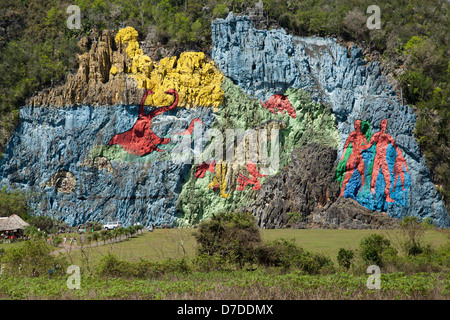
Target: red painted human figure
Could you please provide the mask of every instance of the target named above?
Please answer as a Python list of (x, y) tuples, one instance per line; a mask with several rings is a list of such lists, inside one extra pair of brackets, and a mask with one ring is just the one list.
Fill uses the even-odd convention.
[(258, 179), (260, 177), (265, 177), (265, 175), (263, 175), (257, 171), (256, 165), (251, 161), (247, 164), (247, 169), (250, 174), (253, 178), (248, 178), (244, 176), (240, 173), (239, 174), (238, 180), (239, 186), (236, 190), (243, 191), (247, 185), (248, 184), (254, 185), (255, 186), (251, 189), (254, 190), (258, 190), (262, 188)]
[(365, 136), (361, 131), (361, 120), (356, 120), (354, 124), (355, 129), (348, 137), (345, 143), (342, 156), (341, 161), (344, 159), (347, 147), (352, 143), (352, 152), (347, 161), (346, 166), (346, 172), (343, 181), (340, 196), (343, 196), (346, 186), (348, 182), (352, 176), (355, 169), (360, 173), (361, 179), (361, 189), (365, 183), (365, 170), (364, 163), (361, 152), (363, 144), (367, 144), (367, 140)]
[(377, 178), (380, 168), (384, 178), (385, 182), (385, 188), (384, 192), (386, 197), (386, 202), (395, 202), (390, 196), (390, 174), (386, 158), (386, 152), (389, 145), (390, 144), (395, 147), (395, 141), (389, 134), (385, 133), (387, 125), (387, 119), (382, 119), (380, 126), (381, 127), (380, 131), (374, 134), (367, 145), (363, 146), (363, 149), (368, 149), (374, 144), (376, 144), (376, 152), (373, 165), (373, 169), (371, 179), (371, 192), (374, 193), (376, 184)]
[(393, 192), (395, 192), (396, 185), (398, 177), (400, 176), (400, 178), (402, 186), (402, 190), (405, 191), (405, 175), (403, 170), (403, 166), (405, 166), (406, 171), (409, 173), (405, 158), (402, 155), (402, 154), (401, 150), (397, 147), (396, 146), (397, 155), (395, 160), (394, 171), (394, 183)]
[(283, 114), (285, 114), (284, 111), (286, 111), (290, 117), (295, 118), (296, 118), (296, 113), (294, 108), (291, 104), (289, 100), (286, 96), (278, 94), (273, 95), (267, 99), (266, 104), (261, 101), (260, 102), (262, 107), (266, 108), (267, 109), (271, 112), (275, 114), (279, 111)]
[(162, 138), (156, 135), (151, 129), (152, 119), (158, 115), (176, 108), (178, 103), (178, 96), (177, 91), (173, 89), (170, 89), (164, 93), (172, 95), (176, 98), (172, 104), (173, 105), (158, 108), (146, 114), (145, 113), (144, 104), (147, 96), (155, 93), (150, 90), (146, 90), (142, 99), (139, 109), (138, 119), (132, 128), (125, 132), (116, 135), (110, 140), (109, 145), (117, 144), (122, 146), (123, 149), (132, 154), (143, 156), (155, 151), (163, 151), (156, 146), (158, 145), (170, 143), (171, 138)]

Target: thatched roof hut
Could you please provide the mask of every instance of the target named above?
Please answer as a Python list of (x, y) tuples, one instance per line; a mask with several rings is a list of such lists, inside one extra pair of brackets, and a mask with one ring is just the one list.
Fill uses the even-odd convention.
[(22, 220), (18, 215), (14, 214), (8, 217), (0, 217), (0, 232), (3, 231), (7, 231), (24, 230), (29, 224)]

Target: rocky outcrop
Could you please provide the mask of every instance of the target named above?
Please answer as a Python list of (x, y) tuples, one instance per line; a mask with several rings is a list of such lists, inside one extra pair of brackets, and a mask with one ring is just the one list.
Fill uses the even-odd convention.
[(396, 228), (398, 220), (390, 217), (384, 212), (371, 211), (352, 199), (339, 197), (339, 185), (336, 181), (334, 173), (336, 168), (336, 150), (330, 147), (326, 147), (316, 143), (311, 143), (292, 152), (292, 159), (289, 165), (283, 169), (281, 173), (266, 180), (256, 200), (250, 205), (243, 207), (237, 210), (249, 212), (255, 216), (259, 227), (269, 229), (287, 227), (299, 228), (352, 229), (379, 229)]
[[(410, 107), (399, 104), (388, 82), (381, 76), (378, 64), (365, 62), (358, 47), (344, 48), (333, 39), (292, 37), (282, 30), (256, 30), (248, 17), (230, 16), (212, 23), (213, 61), (200, 52), (188, 52), (154, 61), (142, 51), (134, 28), (124, 28), (116, 34), (105, 30), (97, 40), (83, 38), (80, 42), (79, 66), (76, 74), (68, 76), (64, 85), (37, 93), (20, 112), (20, 123), (9, 142), (0, 161), (0, 185), (27, 191), (34, 213), (59, 218), (72, 225), (93, 221), (120, 220), (125, 226), (139, 221), (145, 225), (193, 225), (219, 211), (247, 209), (257, 217), (261, 227), (281, 227), (293, 222), (288, 218), (301, 217), (301, 222), (314, 227), (364, 227), (370, 224), (379, 225), (382, 211), (395, 218), (411, 215), (430, 218), (439, 226), (450, 226), (450, 219), (430, 179), (413, 134), (416, 119)], [(248, 130), (254, 132), (258, 146), (264, 136), (279, 137), (279, 149), (270, 144), (270, 153), (279, 163), (277, 170), (267, 170), (267, 162), (252, 161), (244, 138)], [(223, 141), (215, 155), (196, 163), (190, 159), (206, 154), (205, 147), (214, 144), (204, 137), (211, 138), (211, 130), (223, 138), (230, 129), (236, 137), (236, 149), (243, 145), (245, 160), (235, 162), (236, 153), (227, 154), (235, 142)], [(130, 143), (109, 144), (116, 135), (129, 139), (128, 130), (139, 145), (151, 141), (156, 146), (136, 155), (122, 147)], [(175, 95), (167, 94), (170, 88), (177, 92), (180, 100), (174, 109), (164, 107), (172, 105)], [(178, 161), (183, 155), (192, 156), (188, 161)], [(367, 217), (369, 208), (377, 213)], [(339, 199), (341, 188), (346, 199)], [(155, 139), (147, 139), (150, 131)], [(388, 125), (381, 125), (386, 118)]]
[[(113, 108), (85, 106), (65, 108), (25, 107), (20, 110), (21, 122), (8, 144), (3, 156), (0, 160), (0, 185), (23, 190), (29, 194), (29, 204), (36, 214), (42, 214), (63, 220), (70, 225), (82, 224), (88, 221), (120, 220), (125, 226), (139, 222), (145, 225), (155, 225), (172, 224), (177, 214), (175, 206), (184, 181), (191, 168), (191, 164), (175, 163), (169, 158), (174, 144), (160, 146), (166, 151), (153, 153), (143, 157), (130, 155), (117, 146), (105, 147), (116, 133), (130, 129), (137, 118), (139, 106), (124, 106), (118, 105)], [(169, 137), (171, 133), (180, 132), (195, 118), (201, 119), (207, 128), (214, 118), (211, 108), (198, 108), (196, 109), (175, 109), (167, 117), (155, 119), (152, 123), (152, 130), (160, 136)]]
[(36, 106), (55, 106), (60, 107), (78, 105), (104, 106), (108, 105), (129, 104), (139, 104), (140, 100), (145, 90), (137, 87), (135, 80), (129, 77), (126, 73), (122, 73), (115, 75), (110, 74), (111, 67), (115, 64), (121, 65), (125, 68), (131, 68), (132, 60), (128, 58), (125, 50), (125, 46), (117, 46), (112, 31), (106, 30), (95, 41), (87, 37), (83, 37), (78, 43), (81, 53), (77, 55), (78, 69), (75, 74), (68, 74), (65, 84), (52, 88), (48, 88), (38, 93), (27, 101), (27, 105)]
[(385, 212), (375, 212), (364, 207), (355, 200), (348, 198), (339, 197), (336, 202), (331, 203), (323, 208), (317, 209), (308, 217), (305, 222), (299, 223), (293, 227), (308, 228), (344, 229), (392, 229), (398, 227), (398, 219), (389, 217)]
[[(241, 130), (241, 135), (253, 129), (256, 133), (263, 129), (270, 134), (274, 130), (278, 130), (278, 140), (280, 144), (279, 152), (271, 151), (272, 158), (278, 162), (278, 167), (276, 171), (280, 171), (291, 162), (290, 167), (295, 166), (295, 173), (302, 172), (304, 164), (292, 163), (291, 152), (295, 149), (315, 141), (317, 146), (337, 148), (338, 140), (334, 117), (328, 108), (311, 101), (309, 94), (301, 90), (288, 90), (284, 95), (289, 101), (292, 112), (273, 112), (263, 107), (258, 100), (251, 99), (234, 84), (229, 79), (225, 79), (222, 85), (225, 94), (224, 99), (225, 103), (215, 115), (215, 120), (212, 124), (212, 128), (222, 132), (225, 138), (227, 129)], [(248, 162), (237, 161), (233, 158), (224, 157), (222, 162), (220, 173), (224, 175), (223, 179), (218, 170), (205, 170), (201, 176), (196, 174), (197, 170), (201, 169), (202, 165), (194, 166), (184, 184), (178, 200), (179, 221), (180, 225), (188, 225), (195, 224), (210, 217), (220, 211), (232, 211), (236, 209), (253, 203), (256, 199), (275, 198), (284, 203), (286, 209), (303, 207), (304, 203), (298, 203), (304, 195), (304, 190), (298, 187), (298, 181), (292, 183), (282, 180), (275, 188), (272, 184), (266, 185), (272, 178), (274, 172), (267, 176), (262, 176), (264, 167), (258, 163), (258, 172), (254, 171), (254, 166)], [(330, 178), (326, 183), (337, 184), (334, 180), (335, 174), (332, 170), (336, 155), (335, 150), (333, 156), (327, 154), (327, 159), (331, 161), (328, 173)], [(277, 210), (273, 215), (275, 219), (282, 219), (283, 213), (283, 205), (274, 204)], [(294, 197), (287, 202), (285, 198), (278, 197), (278, 189), (282, 189)], [(256, 215), (265, 214), (267, 208), (264, 202)], [(209, 187), (219, 183), (222, 187), (220, 191)], [(250, 145), (243, 141), (242, 147), (249, 151)], [(316, 180), (304, 181), (309, 185)], [(238, 149), (237, 137), (235, 150)], [(311, 206), (314, 200), (310, 198)], [(266, 147), (270, 147), (269, 143), (269, 139)], [(293, 173), (292, 178), (297, 179)], [(307, 164), (313, 166), (313, 162)]]
[(334, 167), (335, 169), (336, 150), (316, 143), (311, 143), (306, 146), (293, 151), (290, 164), (283, 169), (280, 173), (267, 179), (263, 185), (256, 200), (252, 204), (238, 209), (241, 211), (247, 211), (253, 214), (257, 219), (258, 225), (262, 228), (280, 228), (292, 223), (289, 220), (289, 215), (292, 214), (300, 215), (305, 220), (316, 210), (333, 203), (338, 198), (339, 192), (339, 185), (335, 180)]

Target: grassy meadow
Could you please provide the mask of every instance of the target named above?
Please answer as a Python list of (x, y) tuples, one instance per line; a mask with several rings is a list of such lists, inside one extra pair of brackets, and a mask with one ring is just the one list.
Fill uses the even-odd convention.
[[(121, 259), (129, 261), (138, 261), (142, 259), (152, 261), (160, 261), (167, 258), (177, 259), (185, 256), (191, 258), (195, 257), (197, 245), (193, 235), (196, 229), (156, 229), (152, 232), (145, 232), (141, 234), (117, 243), (102, 245), (103, 241), (98, 241), (101, 245), (91, 250), (91, 258), (93, 263), (99, 261), (102, 256), (108, 253), (113, 253)], [(380, 234), (386, 237), (396, 246), (402, 234), (399, 230), (360, 230), (338, 229), (260, 229), (261, 238), (263, 242), (269, 242), (278, 239), (292, 240), (298, 245), (309, 251), (324, 253), (336, 262), (336, 257), (340, 248), (356, 250), (361, 240), (371, 234)], [(450, 231), (428, 230), (424, 236), (424, 241), (438, 247), (449, 241)], [(74, 264), (79, 264), (81, 255), (78, 250), (63, 249), (59, 251), (73, 258)], [(2, 244), (0, 248), (7, 246), (7, 244)], [(79, 239), (79, 235), (73, 235)]]
[[(333, 261), (335, 268), (331, 271), (309, 274), (300, 270), (275, 267), (249, 266), (219, 270), (204, 271), (191, 266), (197, 255), (197, 244), (194, 234), (199, 229), (156, 229), (152, 232), (144, 231), (133, 236), (114, 243), (107, 241), (91, 242), (90, 246), (80, 246), (80, 235), (76, 234), (65, 235), (77, 239), (77, 246), (65, 246), (53, 247), (51, 255), (67, 258), (68, 263), (82, 266), (80, 290), (72, 290), (67, 287), (68, 275), (63, 273), (51, 277), (44, 272), (38, 277), (4, 274), (0, 278), (0, 299), (43, 299), (80, 300), (115, 299), (188, 300), (192, 299), (237, 300), (300, 300), (333, 299), (356, 300), (360, 299), (397, 300), (446, 300), (450, 299), (450, 274), (447, 266), (438, 270), (422, 268), (414, 270), (381, 270), (381, 290), (374, 290), (367, 287), (366, 265), (360, 265), (350, 271), (338, 267), (337, 256), (340, 248), (351, 249), (358, 253), (360, 241), (373, 233), (383, 235), (395, 247), (401, 237), (401, 230), (363, 230), (281, 229), (259, 230), (263, 244), (278, 239), (293, 240), (295, 244), (311, 252), (321, 253), (327, 256)], [(94, 270), (111, 254), (118, 258), (113, 268), (125, 269), (127, 263), (132, 263), (136, 266), (150, 264), (160, 271), (144, 276), (104, 276)], [(427, 230), (423, 238), (424, 242), (438, 248), (449, 244), (449, 232), (445, 230)], [(11, 244), (0, 244), (0, 249), (19, 248), (20, 242)], [(168, 264), (164, 261), (179, 261), (184, 257), (187, 264), (175, 262)], [(92, 267), (86, 268), (87, 263)]]

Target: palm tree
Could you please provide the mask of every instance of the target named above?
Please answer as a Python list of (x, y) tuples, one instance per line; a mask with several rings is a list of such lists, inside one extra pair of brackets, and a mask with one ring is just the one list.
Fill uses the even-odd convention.
[(95, 231), (94, 233), (93, 231), (91, 235), (92, 239), (92, 240), (96, 241), (98, 247), (99, 233)]
[(115, 242), (117, 242), (117, 239), (119, 235), (119, 231), (118, 231), (119, 229), (117, 228), (113, 230), (111, 234), (111, 237), (114, 238)]

